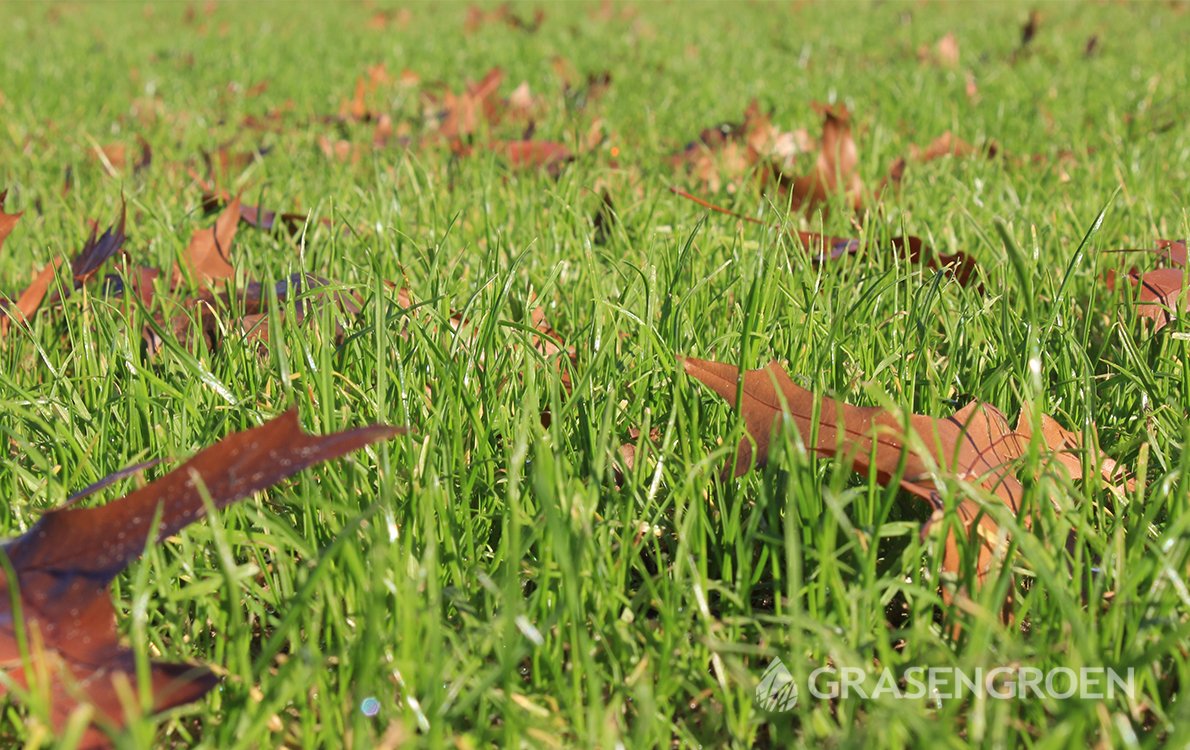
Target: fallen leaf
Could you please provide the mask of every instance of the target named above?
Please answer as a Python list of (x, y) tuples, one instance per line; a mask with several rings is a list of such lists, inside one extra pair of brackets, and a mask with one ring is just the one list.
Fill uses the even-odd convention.
[(941, 67), (956, 68), (960, 65), (960, 53), (957, 38), (953, 32), (949, 32), (938, 40), (932, 50), (924, 45), (919, 48), (917, 55), (919, 60), (924, 63), (932, 63)]
[[(118, 177), (128, 164), (127, 147), (121, 143), (116, 143), (97, 147), (94, 153), (97, 159), (109, 174), (113, 177)], [(149, 167), (152, 162), (152, 149), (150, 143), (138, 134), (137, 138), (140, 152), (132, 168), (134, 174), (138, 174)]]
[[(887, 485), (896, 480), (903, 489), (926, 501), (937, 512), (944, 508), (938, 491), (947, 479), (959, 480), (979, 489), (986, 498), (1001, 503), (1017, 515), (1025, 489), (1015, 472), (1031, 443), (1025, 411), (1014, 431), (1003, 414), (993, 406), (975, 401), (946, 418), (912, 414), (905, 418), (880, 408), (852, 406), (824, 396), (817, 396), (796, 384), (776, 361), (764, 368), (745, 372), (742, 377), (743, 403), (738, 406), (750, 438), (740, 441), (733, 466), (736, 477), (767, 461), (773, 434), (787, 417), (791, 420), (811, 451), (845, 460), (860, 474), (875, 473), (877, 482)], [(974, 572), (981, 583), (992, 569), (1007, 539), (978, 501), (968, 496), (961, 498), (955, 510), (966, 535), (978, 535), (980, 546)], [(1077, 434), (1058, 429), (1052, 420), (1044, 422), (1038, 438), (1072, 479), (1082, 479), (1082, 442)], [(696, 359), (681, 359), (685, 370), (735, 407), (741, 372), (732, 365)], [(961, 569), (958, 544), (953, 534), (947, 537), (942, 569), (953, 574)], [(1113, 462), (1100, 467), (1106, 477), (1113, 479), (1118, 471)], [(1022, 520), (1027, 528), (1033, 519), (1026, 515)]]
[(1034, 39), (1040, 26), (1041, 16), (1038, 10), (1034, 9), (1030, 11), (1026, 24), (1022, 25), (1020, 47), (1022, 48), (1027, 47)]
[(1164, 240), (1157, 240), (1157, 253), (1162, 256), (1164, 260), (1180, 267), (1186, 267), (1188, 264), (1188, 241)]
[(15, 303), (4, 307), (5, 317), (0, 318), (0, 337), (7, 335), (12, 319), (12, 310), (18, 313), (21, 320), (28, 320), (32, 318), (43, 302), (54, 279), (57, 269), (61, 263), (61, 258), (57, 258), (42, 268), (32, 283), (24, 290)]
[(920, 147), (914, 144), (910, 144), (909, 153), (910, 160), (920, 162), (927, 162), (949, 156), (958, 158), (970, 156), (985, 152), (994, 157), (996, 150), (994, 145), (988, 148), (980, 149), (954, 135), (951, 131), (947, 131), (925, 147)]
[(455, 139), (475, 133), (482, 121), (492, 124), (499, 118), (500, 105), (494, 98), (504, 77), (503, 69), (494, 66), (478, 83), (469, 83), (462, 95), (448, 91), (443, 94), (440, 101), (431, 98), (427, 120), (437, 123), (437, 133), (449, 139)]
[(575, 158), (569, 149), (563, 144), (550, 141), (524, 140), (520, 141), (497, 141), (490, 144), (490, 149), (504, 157), (514, 169), (540, 169), (555, 177), (559, 175), (563, 167)]
[(471, 34), (490, 24), (499, 24), (528, 33), (536, 33), (545, 19), (545, 12), (539, 8), (535, 10), (532, 20), (527, 20), (515, 13), (509, 3), (504, 3), (491, 10), (486, 10), (479, 6), (473, 5), (468, 7), (464, 27), (466, 33)]
[[(96, 508), (66, 508), (49, 511), (25, 534), (3, 545), (8, 573), (0, 573), (0, 662), (9, 679), (23, 687), (39, 679), (48, 690), (50, 715), (54, 728), (61, 731), (78, 705), (91, 704), (96, 710), (95, 724), (86, 729), (81, 748), (107, 748), (112, 744), (100, 727), (122, 728), (127, 715), (118, 686), (138, 684), (135, 652), (121, 643), (108, 585), (126, 566), (141, 555), (147, 542), (159, 543), (205, 515), (204, 493), (216, 509), (226, 507), (307, 468), (399, 434), (400, 430), (378, 425), (321, 436), (303, 434), (294, 409), (263, 425), (229, 436), (194, 456), (180, 467), (123, 498)], [(217, 677), (201, 666), (151, 661), (148, 672), (153, 713), (198, 700), (217, 683)], [(14, 599), (20, 603), (19, 613), (12, 610)]]
[(863, 183), (857, 171), (858, 163), (857, 148), (851, 133), (850, 114), (845, 105), (825, 105), (816, 103), (812, 106), (823, 118), (823, 132), (819, 147), (819, 152), (812, 171), (807, 175), (792, 178), (779, 169), (775, 173), (780, 191), (787, 196), (792, 210), (809, 210), (830, 200), (832, 196), (842, 194), (852, 210), (859, 210), (862, 204)]
[[(211, 351), (218, 347), (226, 332), (237, 331), (247, 340), (267, 343), (269, 339), (266, 286), (258, 282), (251, 282), (243, 289), (236, 291), (234, 305), (228, 292), (213, 293), (207, 289), (182, 303), (183, 310), (172, 317), (170, 326), (179, 341), (192, 342), (191, 331), (200, 333)], [(357, 293), (344, 290), (328, 279), (310, 274), (294, 274), (273, 284), (278, 303), (285, 303), (279, 311), (283, 315), (292, 315), (298, 326), (311, 319), (316, 310), (327, 305), (334, 305), (334, 320), (336, 341), (344, 335), (346, 321), (360, 313), (363, 300)], [(152, 352), (160, 347), (151, 328), (145, 332)]]
[(4, 213), (3, 208), (8, 190), (0, 191), (0, 249), (2, 249), (5, 241), (13, 230), (17, 222), (23, 214), (23, 212), (19, 212), (12, 214)]
[[(304, 228), (309, 218), (308, 214), (293, 212), (279, 212), (263, 208), (259, 206), (240, 203), (240, 220), (241, 224), (269, 232), (278, 227), (284, 228), (289, 234), (296, 234)], [(227, 193), (217, 193), (210, 191), (210, 185), (200, 183), (204, 188), (202, 199), (203, 212), (209, 215), (222, 210), (233, 200)], [(321, 217), (317, 223), (331, 228), (332, 223), (329, 217)]]
[[(76, 290), (80, 288), (95, 275), (102, 266), (122, 249), (126, 239), (125, 232), (126, 207), (122, 205), (119, 220), (107, 228), (102, 235), (98, 235), (98, 225), (93, 222), (91, 234), (80, 251), (71, 262), (72, 285), (63, 290), (67, 295), (72, 288)], [(63, 293), (55, 290), (49, 299), (50, 305), (59, 302)]]
[[(1144, 273), (1133, 269), (1124, 276), (1137, 291), (1137, 311), (1138, 315), (1153, 322), (1154, 331), (1160, 330), (1175, 319), (1181, 311), (1190, 311), (1190, 278), (1185, 270), (1188, 264), (1187, 241), (1158, 240), (1156, 249), (1142, 252), (1151, 252), (1176, 268), (1160, 268)], [(1117, 284), (1117, 274), (1109, 269), (1105, 281), (1109, 289), (1114, 290)], [(1136, 250), (1122, 250), (1114, 252), (1139, 252)]]
[(119, 221), (106, 229), (102, 235), (97, 237), (97, 228), (93, 229), (89, 238), (80, 252), (70, 264), (75, 287), (79, 287), (95, 275), (101, 266), (121, 250), (126, 239), (125, 232), (126, 208), (122, 206)]
[[(1137, 315), (1152, 321), (1154, 331), (1160, 330), (1177, 318), (1181, 312), (1190, 311), (1190, 281), (1185, 270), (1178, 268), (1160, 268), (1144, 273), (1133, 271), (1124, 276), (1136, 290), (1137, 298)], [(1114, 271), (1108, 271), (1106, 282), (1109, 289), (1115, 289), (1117, 283)]]
[(960, 62), (960, 53), (957, 39), (953, 32), (949, 32), (940, 39), (936, 45), (937, 56), (940, 64), (944, 66), (953, 68), (958, 66)]
[[(923, 262), (930, 268), (949, 270), (960, 284), (968, 284), (977, 266), (975, 259), (961, 251), (951, 255), (937, 253), (917, 236), (892, 236), (889, 241), (891, 248), (904, 255), (911, 262)], [(796, 237), (814, 262), (823, 262), (859, 253), (864, 247), (859, 239), (830, 236), (817, 233), (790, 229), (789, 234)], [(671, 186), (672, 192), (713, 211), (734, 217), (747, 222), (766, 226), (766, 222), (731, 211), (703, 200), (685, 191)]]
[(754, 99), (745, 111), (743, 121), (736, 123), (727, 122), (702, 130), (698, 138), (670, 157), (671, 165), (694, 175), (712, 192), (716, 192), (725, 184), (732, 188), (759, 165), (763, 164), (775, 172), (792, 165), (797, 154), (813, 150), (816, 146), (806, 130), (783, 132), (773, 126), (770, 117), (760, 109), (759, 102)]
[[(241, 215), (241, 202), (238, 194), (220, 215), (213, 227), (196, 230), (193, 234), (184, 256), (184, 261), (192, 277), (201, 283), (223, 280), (234, 277), (234, 270), (230, 263), (230, 255), (231, 247)], [(175, 266), (173, 277), (175, 286), (182, 279), (180, 267)]]

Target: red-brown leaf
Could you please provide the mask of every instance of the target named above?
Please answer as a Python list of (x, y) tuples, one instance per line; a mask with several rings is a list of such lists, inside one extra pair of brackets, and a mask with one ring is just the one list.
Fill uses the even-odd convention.
[[(56, 271), (61, 263), (61, 258), (56, 258), (44, 267), (33, 281), (10, 307), (15, 309), (22, 320), (29, 320), (37, 311), (46, 297), (50, 286), (54, 279)], [(12, 319), (7, 315), (0, 319), (0, 336), (7, 335)]]
[(567, 147), (560, 143), (549, 141), (522, 140), (520, 141), (498, 141), (491, 144), (490, 148), (505, 158), (514, 169), (541, 169), (554, 176), (560, 173), (562, 167), (575, 158)]
[[(185, 262), (192, 276), (199, 282), (208, 282), (224, 280), (234, 276), (234, 270), (230, 262), (230, 251), (241, 216), (241, 206), (240, 197), (236, 196), (218, 218), (214, 227), (196, 230), (193, 234), (185, 254)], [(173, 275), (176, 284), (181, 278), (181, 271), (176, 267)]]
[(864, 187), (858, 173), (858, 157), (856, 145), (851, 132), (850, 113), (844, 105), (829, 106), (816, 103), (813, 108), (822, 115), (824, 123), (819, 153), (813, 169), (808, 175), (792, 178), (777, 172), (780, 187), (788, 192), (793, 210), (808, 210), (827, 201), (834, 195), (842, 193), (848, 205), (856, 210), (860, 209)]
[[(860, 473), (874, 472), (879, 483), (888, 484), (897, 479), (901, 487), (941, 510), (938, 479), (954, 478), (981, 489), (987, 498), (1001, 502), (1014, 513), (1020, 513), (1023, 486), (1015, 471), (1030, 444), (1029, 429), (1012, 429), (1003, 414), (990, 405), (974, 402), (945, 419), (915, 414), (904, 418), (879, 408), (852, 406), (811, 392), (797, 385), (775, 361), (766, 367), (743, 373), (743, 403), (739, 407), (751, 440), (741, 440), (732, 469), (737, 476), (768, 460), (771, 438), (786, 417), (792, 420), (803, 440), (817, 439), (807, 447), (812, 451), (846, 460)], [(979, 534), (981, 542), (975, 571), (981, 581), (992, 568), (1004, 540), (997, 525), (976, 500), (966, 496), (955, 509), (966, 535)], [(682, 362), (686, 371), (735, 406), (740, 371), (732, 365), (687, 358)], [(1050, 420), (1043, 422), (1040, 438), (1074, 479), (1082, 477), (1081, 439)], [(954, 572), (961, 568), (957, 542), (952, 536), (947, 538), (942, 570)], [(1104, 463), (1101, 470), (1111, 479), (1117, 473), (1115, 464)], [(1025, 517), (1021, 520), (1027, 527), (1032, 519)]]
[[(1182, 312), (1190, 310), (1190, 281), (1185, 270), (1180, 268), (1160, 268), (1145, 273), (1131, 272), (1124, 277), (1136, 288), (1137, 300), (1137, 315), (1153, 321), (1154, 330), (1159, 330), (1169, 323)], [(1109, 271), (1107, 281), (1109, 288), (1115, 288), (1115, 274)]]
[(18, 212), (14, 214), (5, 213), (2, 209), (7, 195), (7, 190), (0, 191), (0, 249), (2, 249), (5, 241), (13, 230), (17, 222), (23, 214), (23, 212)]
[[(333, 459), (400, 432), (388, 426), (365, 427), (324, 436), (307, 435), (301, 431), (296, 411), (292, 410), (261, 426), (228, 436), (164, 476), (121, 499), (96, 508), (66, 508), (47, 512), (30, 531), (2, 547), (16, 580), (0, 572), (0, 664), (17, 685), (29, 684), (28, 668), (48, 679), (53, 725), (60, 730), (81, 700), (95, 705), (98, 720), (115, 727), (122, 726), (126, 715), (115, 687), (120, 681), (137, 682), (134, 652), (121, 644), (107, 587), (111, 580), (142, 552), (148, 542), (158, 543), (205, 515), (204, 491), (215, 508), (222, 508), (266, 488), (314, 464)], [(217, 682), (205, 668), (182, 664), (152, 663), (151, 671), (154, 712), (198, 699)], [(97, 727), (90, 728), (82, 746), (93, 748), (109, 745)], [(36, 648), (23, 659), (16, 629), (22, 628)], [(11, 606), (13, 593), (20, 595), (20, 623), (15, 622)]]

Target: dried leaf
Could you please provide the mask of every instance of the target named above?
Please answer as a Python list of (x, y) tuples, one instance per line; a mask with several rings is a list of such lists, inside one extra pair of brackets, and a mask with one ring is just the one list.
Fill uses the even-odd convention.
[(1180, 267), (1187, 267), (1188, 263), (1188, 254), (1187, 241), (1165, 240), (1157, 240), (1157, 253), (1162, 256), (1165, 261)]
[[(147, 542), (159, 543), (206, 514), (203, 493), (220, 509), (269, 487), (307, 467), (337, 457), (399, 433), (399, 429), (377, 425), (318, 437), (302, 433), (295, 409), (261, 426), (228, 436), (159, 479), (121, 499), (96, 508), (67, 508), (46, 512), (30, 531), (3, 546), (11, 574), (0, 574), (0, 663), (11, 680), (25, 687), (34, 679), (48, 679), (51, 718), (56, 729), (64, 727), (77, 704), (91, 703), (97, 711), (97, 721), (116, 728), (124, 725), (125, 711), (116, 688), (122, 681), (136, 685), (137, 668), (134, 652), (121, 644), (107, 586), (127, 565), (140, 556)], [(218, 679), (203, 667), (154, 661), (150, 667), (152, 711), (156, 712), (197, 700), (215, 685)], [(107, 747), (110, 743), (97, 726), (89, 727), (81, 745), (87, 748)], [(14, 598), (20, 601), (19, 615), (11, 609)], [(22, 654), (21, 642), (27, 638), (31, 647)]]
[[(1153, 322), (1154, 331), (1162, 329), (1184, 311), (1190, 311), (1190, 281), (1185, 270), (1178, 268), (1160, 268), (1144, 273), (1133, 271), (1124, 276), (1137, 290), (1137, 315)], [(1114, 272), (1109, 271), (1106, 282), (1109, 289), (1115, 289), (1116, 281)]]
[[(230, 262), (230, 251), (241, 215), (241, 202), (238, 194), (217, 219), (214, 227), (196, 230), (193, 234), (183, 260), (191, 274), (199, 283), (206, 283), (228, 279), (234, 276), (234, 270)], [(175, 286), (181, 281), (181, 268), (175, 267), (173, 277)]]
[[(304, 228), (309, 218), (308, 214), (293, 212), (279, 212), (252, 205), (240, 203), (240, 220), (241, 224), (268, 232), (278, 227), (284, 228), (289, 234), (296, 234)], [(232, 198), (226, 193), (216, 194), (210, 190), (210, 185), (199, 182), (204, 189), (202, 200), (203, 212), (209, 215), (220, 211), (230, 204)], [(323, 217), (316, 222), (331, 228), (332, 223), (329, 217)]]
[[(740, 441), (733, 469), (737, 476), (768, 460), (771, 438), (786, 417), (792, 420), (803, 440), (810, 441), (809, 450), (848, 461), (859, 473), (873, 472), (882, 485), (897, 480), (902, 488), (941, 510), (938, 480), (955, 479), (981, 489), (986, 498), (997, 501), (1019, 514), (1024, 487), (1015, 472), (1030, 443), (1029, 431), (1013, 430), (1002, 413), (990, 405), (974, 402), (946, 418), (917, 415), (903, 417), (879, 408), (852, 406), (811, 392), (797, 385), (777, 362), (743, 374), (741, 414), (751, 440)], [(992, 568), (1005, 540), (997, 525), (974, 498), (962, 497), (955, 511), (966, 535), (978, 534), (981, 542), (975, 571), (981, 582)], [(735, 407), (740, 372), (735, 366), (696, 359), (683, 359), (684, 369)], [(1072, 479), (1082, 479), (1081, 440), (1076, 434), (1058, 429), (1053, 421), (1044, 421), (1040, 438), (1057, 459), (1054, 464), (1063, 466)], [(961, 568), (958, 547), (953, 535), (947, 538), (942, 570), (955, 573)], [(1109, 479), (1116, 474), (1115, 463), (1101, 467)], [(1032, 518), (1026, 517), (1021, 520), (1028, 527)]]
[(13, 230), (17, 222), (23, 214), (23, 212), (19, 212), (12, 214), (4, 213), (3, 208), (8, 190), (0, 191), (0, 249), (2, 249), (5, 241)]
[(97, 237), (97, 228), (93, 229), (89, 238), (80, 252), (71, 263), (71, 269), (76, 289), (95, 275), (101, 266), (121, 250), (126, 239), (125, 230), (126, 208), (122, 206), (119, 221), (106, 229), (102, 235)]
[(798, 177), (790, 177), (780, 170), (775, 172), (781, 192), (786, 194), (793, 210), (809, 210), (828, 201), (833, 196), (841, 193), (852, 210), (859, 210), (862, 204), (863, 183), (858, 173), (858, 158), (856, 145), (851, 132), (850, 113), (844, 105), (825, 105), (816, 103), (812, 106), (823, 118), (823, 132), (816, 162), (810, 174)]
[[(916, 236), (893, 236), (889, 241), (892, 248), (903, 255), (911, 262), (924, 262), (928, 267), (940, 270), (949, 269), (959, 283), (965, 285), (970, 281), (977, 266), (975, 259), (963, 252), (948, 255), (936, 252)], [(796, 237), (815, 262), (823, 262), (858, 253), (864, 248), (859, 239), (837, 237), (790, 229), (789, 234)], [(710, 203), (672, 186), (671, 192), (716, 212), (731, 216), (751, 223), (766, 225), (763, 221), (748, 217)]]
[(977, 154), (980, 150), (971, 144), (956, 136), (951, 131), (947, 131), (925, 147), (910, 144), (909, 153), (910, 160), (920, 162), (927, 162), (949, 156), (956, 157), (964, 157)]
[(490, 149), (503, 156), (513, 168), (523, 170), (540, 169), (555, 177), (559, 175), (563, 167), (576, 158), (564, 144), (550, 141), (522, 140), (520, 141), (497, 141), (490, 144)]
[(61, 263), (61, 258), (56, 258), (50, 263), (43, 267), (33, 282), (22, 293), (14, 304), (5, 306), (5, 317), (0, 318), (0, 337), (7, 335), (11, 323), (12, 315), (10, 311), (14, 309), (19, 315), (21, 320), (29, 320), (35, 314), (46, 297), (50, 286), (53, 282), (57, 269)]
[[(173, 316), (170, 326), (178, 340), (192, 342), (192, 331), (200, 333), (211, 350), (217, 349), (227, 331), (237, 331), (249, 340), (267, 343), (270, 337), (266, 319), (268, 305), (264, 284), (252, 282), (235, 294), (234, 305), (229, 292), (214, 293), (205, 290), (195, 297), (182, 302), (183, 311)], [(316, 310), (329, 304), (334, 306), (335, 339), (340, 339), (345, 331), (345, 322), (360, 312), (363, 301), (359, 294), (341, 289), (331, 280), (310, 274), (294, 274), (273, 284), (278, 303), (292, 302), (292, 307), (287, 306), (280, 309), (282, 315), (292, 315), (298, 326), (311, 319)], [(152, 352), (158, 348), (155, 334), (151, 330), (146, 332)]]
[(812, 150), (816, 145), (805, 130), (783, 132), (772, 125), (770, 117), (761, 110), (758, 102), (753, 100), (745, 112), (743, 121), (738, 123), (724, 123), (702, 130), (697, 139), (669, 158), (671, 165), (692, 174), (704, 183), (708, 190), (716, 192), (725, 184), (732, 188), (755, 167), (763, 162), (774, 172), (791, 165), (798, 154)]
[(1038, 10), (1034, 9), (1030, 11), (1028, 18), (1021, 31), (1021, 35), (1020, 48), (1026, 48), (1034, 39), (1040, 26), (1041, 16)]
[(481, 122), (495, 123), (499, 116), (499, 103), (493, 98), (504, 78), (503, 70), (495, 66), (477, 83), (468, 85), (465, 92), (457, 95), (448, 91), (441, 98), (441, 102), (434, 102), (427, 119), (438, 122), (437, 133), (451, 140), (475, 133)]
[(940, 39), (936, 45), (936, 50), (939, 63), (943, 66), (953, 68), (958, 67), (960, 60), (960, 54), (958, 42), (953, 32), (949, 32)]
[(490, 24), (499, 24), (528, 33), (536, 33), (545, 19), (545, 12), (539, 8), (535, 10), (531, 21), (526, 20), (514, 12), (510, 3), (504, 3), (491, 10), (486, 10), (481, 7), (473, 5), (468, 7), (464, 28), (467, 34), (471, 34)]

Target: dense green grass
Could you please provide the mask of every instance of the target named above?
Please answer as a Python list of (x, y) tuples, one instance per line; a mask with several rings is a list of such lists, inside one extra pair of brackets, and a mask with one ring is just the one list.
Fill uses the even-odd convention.
[[(302, 242), (241, 228), (234, 251), (241, 282), (309, 270), (360, 290), (367, 305), (339, 344), (327, 317), (311, 328), (283, 321), (266, 356), (233, 335), (217, 350), (144, 352), (136, 307), (90, 288), (0, 343), (2, 529), (15, 535), (80, 487), (139, 459), (183, 456), (296, 403), (311, 432), (381, 420), (413, 427), (416, 433), (316, 470), (172, 538), (119, 579), (114, 594), (129, 641), (149, 654), (215, 664), (227, 677), (202, 704), (131, 726), (127, 747), (199, 741), (206, 747), (555, 746), (1154, 746), (1190, 743), (1190, 714), (1180, 690), (1190, 679), (1189, 361), (1184, 320), (1153, 336), (1143, 332), (1123, 293), (1106, 290), (1102, 271), (1152, 259), (1104, 253), (1190, 233), (1190, 18), (1185, 7), (1048, 5), (1031, 51), (1012, 63), (1027, 5), (643, 4), (632, 18), (590, 19), (584, 6), (551, 7), (535, 36), (496, 25), (465, 35), (463, 5), (413, 5), (407, 28), (368, 29), (369, 7), (326, 4), (223, 4), (185, 25), (186, 6), (0, 4), (0, 185), (24, 216), (0, 257), (2, 288), (15, 294), (36, 266), (82, 247), (91, 217), (105, 225), (129, 202), (129, 250), (138, 261), (169, 268), (205, 218), (184, 164), (238, 135), (236, 150), (268, 145), (270, 154), (234, 177), (249, 201), (331, 217), (350, 232), (311, 226)], [(1044, 511), (1032, 534), (1017, 534), (1017, 624), (1002, 623), (991, 586), (965, 611), (944, 605), (936, 590), (938, 536), (919, 538), (923, 507), (836, 462), (787, 450), (765, 470), (728, 483), (717, 479), (739, 420), (674, 364), (683, 353), (756, 367), (775, 357), (804, 385), (836, 397), (942, 415), (973, 396), (1014, 414), (1026, 402), (1076, 428), (1095, 422), (1103, 449), (1142, 478), (1125, 502), (1096, 482), (1030, 481), (1030, 502)], [(910, 168), (904, 188), (869, 213), (866, 232), (916, 234), (979, 259), (983, 290), (875, 252), (818, 268), (782, 233), (710, 215), (664, 190), (676, 178), (663, 157), (713, 123), (737, 117), (755, 96), (787, 127), (818, 127), (811, 100), (842, 100), (853, 110), (863, 177), (874, 185), (897, 155), (950, 129), (972, 142), (992, 137), (1014, 159), (945, 160)], [(510, 172), (492, 156), (452, 161), (441, 147), (368, 151), (356, 166), (326, 160), (309, 116), (334, 113), (367, 66), (380, 63), (458, 88), (498, 64), (508, 72), (503, 95), (524, 79), (548, 103), (536, 135), (567, 141), (601, 116), (611, 140), (552, 179)], [(1136, 668), (1138, 695), (1098, 701), (809, 701), (782, 715), (759, 710), (752, 693), (764, 668), (779, 655), (800, 680), (817, 666), (1081, 666)], [(573, 394), (531, 347), (524, 312), (532, 294), (577, 354)], [(585, 112), (567, 110), (550, 59), (563, 55), (581, 72), (612, 71), (608, 95)], [(144, 174), (113, 180), (92, 157), (94, 143), (134, 142), (138, 133), (154, 145), (154, 163)], [(53, 743), (34, 712), (9, 704), (0, 725), (0, 744)], [(635, 426), (663, 437), (618, 488), (616, 450)], [(916, 49), (955, 31), (963, 64), (954, 72), (917, 62)], [(601, 183), (611, 183), (619, 220), (605, 246), (591, 242)], [(284, 133), (238, 133), (240, 120), (293, 102)], [(781, 217), (757, 191), (711, 196), (752, 216)], [(418, 89), (391, 88), (384, 107), (399, 121), (419, 118)], [(805, 218), (805, 227), (853, 235), (847, 214)], [(456, 337), (445, 321), (462, 309), (482, 332), (474, 342)], [(383, 280), (403, 281), (425, 307), (405, 312)], [(135, 484), (128, 479), (92, 501), (107, 502)], [(368, 144), (368, 126), (348, 126), (346, 137)], [(967, 99), (965, 70), (977, 80), (979, 101)], [(1099, 36), (1099, 54), (1083, 59), (1088, 36)], [(255, 99), (241, 93), (263, 79), (270, 88)], [(374, 719), (359, 709), (368, 696), (380, 700)], [(1058, 166), (1061, 150), (1085, 154)]]

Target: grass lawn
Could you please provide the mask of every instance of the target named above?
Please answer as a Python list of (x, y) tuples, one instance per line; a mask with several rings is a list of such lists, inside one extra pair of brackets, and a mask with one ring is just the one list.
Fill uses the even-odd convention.
[[(13, 325), (0, 343), (0, 529), (14, 537), (82, 487), (135, 462), (165, 458), (150, 478), (206, 446), (296, 406), (305, 429), (318, 434), (383, 421), (412, 431), (301, 475), (153, 546), (112, 587), (120, 630), (141, 656), (212, 665), (222, 681), (198, 703), (134, 721), (113, 739), (119, 747), (839, 747), (1187, 747), (1190, 738), (1190, 503), (1190, 326), (1183, 317), (1153, 333), (1124, 284), (1109, 289), (1103, 275), (1160, 266), (1157, 255), (1110, 253), (1190, 236), (1190, 8), (1185, 4), (1042, 4), (1034, 38), (1021, 46), (1030, 6), (1012, 3), (721, 3), (557, 4), (479, 16), (462, 4), (0, 3), (0, 183), (7, 213), (24, 212), (0, 252), (0, 290), (15, 298), (46, 262), (72, 256), (127, 209), (125, 257), (106, 268), (176, 266), (196, 229), (213, 226), (196, 175), (250, 204), (303, 215), (298, 236), (239, 225), (228, 288), (310, 272), (361, 296), (358, 316), (322, 306), (301, 323), (274, 294), (265, 295), (267, 344), (243, 332), (235, 304), (216, 315), (225, 332), (211, 345), (190, 326), (159, 328), (160, 350), (145, 344), (145, 322), (179, 310), (164, 288), (148, 307), (97, 282)], [(795, 430), (784, 429), (766, 467), (729, 480), (721, 474), (744, 430), (739, 413), (682, 370), (682, 355), (754, 369), (774, 360), (818, 396), (942, 417), (975, 398), (1015, 416), (1050, 414), (1132, 472), (1134, 487), (1021, 470), (1032, 528), (999, 514), (1013, 534), (1008, 568), (981, 585), (969, 567), (950, 581), (939, 566), (945, 539), (925, 503), (844, 461), (806, 451)], [(749, 177), (711, 186), (670, 159), (709, 126), (739, 118), (754, 98), (783, 130), (823, 130), (813, 101), (848, 107), (865, 194), (858, 214), (839, 195), (800, 213)], [(857, 668), (871, 686), (884, 669), (1133, 669), (1135, 689), (1102, 699), (809, 695), (812, 671)], [(499, 99), (528, 83), (530, 115), (479, 125), (451, 149), (433, 112), (499, 65)], [(43, 707), (9, 700), (0, 721), (0, 746), (74, 746), (70, 731), (56, 739)], [(533, 139), (564, 143), (576, 156), (556, 172), (514, 168), (493, 141), (521, 139), (531, 118)], [(897, 159), (947, 131), (998, 154), (910, 161), (898, 189), (876, 190)], [(977, 261), (972, 283), (892, 252), (888, 237), (903, 233)], [(787, 227), (871, 240), (864, 252), (816, 264)], [(769, 711), (756, 700), (757, 682), (778, 657), (802, 692), (793, 708)], [(573, 363), (540, 350), (535, 306), (574, 354)], [(764, 224), (713, 213), (668, 191), (673, 184)], [(144, 483), (130, 476), (83, 502), (103, 505)], [(958, 64), (941, 59), (937, 42), (953, 33)], [(611, 78), (602, 96), (586, 79), (606, 71)], [(961, 491), (948, 488), (939, 500), (951, 512)], [(358, 80), (367, 116), (351, 112)], [(940, 580), (969, 594), (942, 595)], [(1014, 587), (1011, 617), (999, 606)]]

